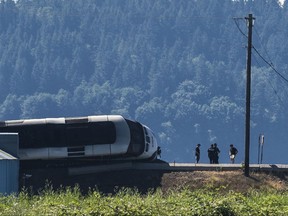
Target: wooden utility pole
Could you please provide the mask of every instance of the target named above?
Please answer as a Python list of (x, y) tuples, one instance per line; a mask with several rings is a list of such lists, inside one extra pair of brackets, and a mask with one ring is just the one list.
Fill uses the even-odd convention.
[(252, 34), (253, 20), (256, 18), (253, 18), (252, 14), (249, 14), (249, 16), (245, 18), (248, 24), (248, 40), (247, 55), (246, 80), (246, 112), (245, 131), (245, 168), (244, 172), (245, 176), (249, 177), (249, 167), (250, 139), (250, 110), (251, 90), (251, 60), (252, 40)]

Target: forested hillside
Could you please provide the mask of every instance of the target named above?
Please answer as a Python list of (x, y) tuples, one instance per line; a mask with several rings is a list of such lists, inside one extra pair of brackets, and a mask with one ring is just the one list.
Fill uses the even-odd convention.
[[(217, 142), (221, 151), (220, 162), (228, 162), (229, 143), (234, 143), (240, 152), (235, 162), (244, 161), (245, 96), (247, 27), (245, 18), (250, 12), (256, 18), (253, 29), (252, 89), (251, 112), (251, 162), (257, 162), (259, 133), (264, 133), (265, 139), (263, 162), (270, 163), (287, 163), (286, 153), (288, 149), (287, 118), (288, 81), (283, 78), (288, 78), (288, 5), (279, 5), (276, 0), (151, 0), (146, 1), (134, 0), (117, 1), (113, 0), (65, 0), (61, 1), (49, 0), (18, 0), (16, 4), (13, 0), (0, 0), (0, 119), (5, 120), (10, 119), (92, 115), (97, 114), (118, 114), (143, 122), (153, 129), (163, 150), (163, 160), (182, 162), (194, 162), (193, 151), (197, 143), (202, 143), (202, 157), (199, 162), (208, 162), (207, 149), (211, 143)], [(264, 60), (274, 66), (273, 70)]]

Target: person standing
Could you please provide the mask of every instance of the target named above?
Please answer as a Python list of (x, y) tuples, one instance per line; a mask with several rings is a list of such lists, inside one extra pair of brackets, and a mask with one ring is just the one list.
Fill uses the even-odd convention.
[(195, 159), (196, 163), (198, 163), (200, 159), (200, 146), (202, 145), (198, 144), (197, 143), (195, 150)]
[(230, 144), (229, 156), (230, 156), (231, 163), (234, 164), (235, 160), (235, 158), (238, 152), (237, 148), (232, 145), (234, 144)]
[(215, 159), (214, 156), (215, 156), (214, 151), (214, 146), (212, 143), (210, 147), (208, 150), (208, 157), (210, 161), (210, 164), (213, 164)]
[(157, 148), (157, 157), (160, 157), (161, 159), (161, 147), (159, 145)]
[(219, 164), (219, 157), (220, 151), (218, 147), (217, 148), (217, 143), (214, 143), (214, 155), (215, 161), (214, 162), (215, 164)]

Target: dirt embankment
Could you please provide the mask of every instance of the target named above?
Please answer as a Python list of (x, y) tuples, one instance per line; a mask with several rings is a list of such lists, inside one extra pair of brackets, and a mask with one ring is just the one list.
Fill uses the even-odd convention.
[[(245, 193), (252, 189), (256, 190), (269, 189), (275, 189), (279, 191), (287, 190), (288, 182), (288, 173), (276, 173), (250, 172), (250, 177), (245, 177), (242, 170), (234, 171), (202, 171), (180, 172), (163, 172), (156, 170), (122, 170), (107, 172), (72, 176), (68, 174), (67, 170), (59, 168), (58, 169), (53, 168), (49, 169), (40, 169), (30, 170), (27, 173), (32, 177), (22, 179), (20, 187), (32, 188), (35, 193), (44, 188), (47, 182), (55, 188), (55, 189), (68, 186), (71, 187), (78, 185), (84, 193), (88, 192), (91, 188), (95, 188), (101, 192), (106, 193), (114, 193), (116, 188), (128, 187), (129, 188), (137, 188), (142, 194), (152, 190), (160, 189), (165, 193), (170, 190), (177, 191), (185, 188), (193, 190), (202, 188), (209, 189), (216, 189), (224, 192), (232, 190), (238, 192)], [(20, 176), (25, 176), (24, 171)]]
[(162, 177), (161, 183), (161, 187), (164, 192), (170, 190), (178, 190), (184, 188), (194, 189), (205, 188), (216, 188), (223, 191), (227, 191), (231, 190), (244, 193), (252, 189), (275, 189), (281, 191), (287, 190), (288, 182), (288, 175), (281, 173), (250, 173), (250, 177), (245, 177), (242, 170), (237, 171), (224, 171), (220, 172), (214, 171), (203, 171), (183, 172), (165, 173)]

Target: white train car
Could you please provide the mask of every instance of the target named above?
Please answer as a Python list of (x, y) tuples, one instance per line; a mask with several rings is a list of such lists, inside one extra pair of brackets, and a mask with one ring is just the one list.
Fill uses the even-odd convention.
[(129, 120), (119, 115), (102, 115), (98, 116), (77, 117), (67, 118), (47, 118), (39, 119), (11, 120), (0, 122), (0, 132), (13, 132), (19, 134), (19, 156), (20, 160), (49, 160), (74, 158), (95, 158), (143, 160), (154, 160), (157, 156), (157, 141), (152, 131), (146, 126), (138, 122)]

